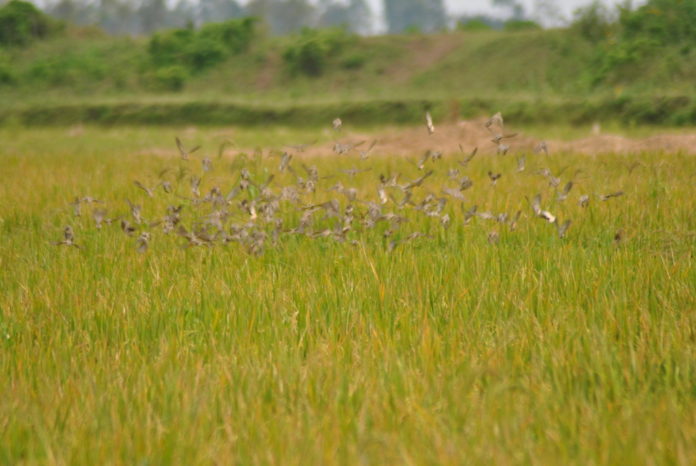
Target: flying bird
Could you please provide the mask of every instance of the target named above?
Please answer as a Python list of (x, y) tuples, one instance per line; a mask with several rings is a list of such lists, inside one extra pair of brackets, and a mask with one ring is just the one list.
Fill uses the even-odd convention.
[(183, 145), (181, 141), (177, 136), (175, 139), (177, 146), (178, 149), (180, 153), (181, 159), (185, 160), (189, 160), (189, 156), (195, 152), (200, 149), (201, 146), (195, 146), (194, 148), (187, 150)]
[(426, 123), (426, 127), (429, 135), (430, 135), (434, 134), (435, 130), (435, 129), (432, 118), (430, 112), (426, 112), (425, 117)]

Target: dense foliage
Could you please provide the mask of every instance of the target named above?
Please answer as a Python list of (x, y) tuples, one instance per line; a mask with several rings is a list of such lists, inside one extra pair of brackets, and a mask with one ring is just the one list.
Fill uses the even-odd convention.
[(595, 86), (602, 83), (619, 83), (642, 68), (659, 54), (660, 58), (657, 71), (669, 76), (674, 70), (672, 65), (675, 61), (688, 60), (696, 42), (696, 2), (680, 0), (650, 0), (644, 5), (636, 9), (621, 7), (618, 12), (618, 18), (613, 18), (610, 12), (598, 1), (580, 10), (572, 27), (596, 45), (594, 62), (587, 70), (588, 81)]
[(287, 45), (283, 53), (283, 58), (288, 67), (292, 72), (312, 76), (319, 76), (326, 68), (331, 57), (339, 53), (346, 44), (351, 40), (351, 36), (342, 29), (338, 28), (321, 30), (305, 29)]
[(250, 46), (255, 34), (255, 20), (251, 18), (245, 18), (216, 23), (206, 24), (198, 30), (190, 29), (176, 29), (157, 33), (149, 40), (148, 51), (152, 63), (156, 66), (164, 66), (179, 65), (187, 67), (192, 71), (197, 71), (215, 65), (228, 56), (244, 52)]
[(159, 89), (176, 91), (182, 89), (188, 74), (200, 72), (221, 62), (230, 56), (242, 53), (248, 49), (257, 32), (255, 28), (256, 20), (251, 18), (229, 20), (221, 23), (210, 23), (203, 26), (197, 31), (191, 28), (183, 29), (177, 29), (156, 33), (150, 40), (148, 46), (148, 52), (151, 64), (156, 68), (150, 75), (152, 83)]
[(0, 8), (0, 46), (24, 46), (36, 39), (40, 39), (45, 38), (60, 29), (60, 24), (37, 9), (33, 4), (19, 0), (13, 0)]

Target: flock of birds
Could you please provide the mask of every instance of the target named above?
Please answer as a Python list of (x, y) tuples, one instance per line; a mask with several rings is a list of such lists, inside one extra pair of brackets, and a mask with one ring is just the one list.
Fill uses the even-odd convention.
[[(354, 233), (379, 228), (389, 252), (401, 244), (420, 238), (428, 238), (432, 235), (403, 227), (419, 215), (438, 220), (439, 228), (447, 229), (455, 222), (469, 223), (476, 218), (495, 224), (488, 234), (488, 242), (498, 243), (500, 227), (515, 231), (524, 212), (520, 209), (513, 213), (495, 213), (479, 210), (478, 205), (467, 205), (466, 191), (474, 189), (474, 183), (470, 177), (462, 173), (476, 157), (478, 149), (466, 153), (460, 144), (461, 156), (454, 167), (444, 167), (442, 151), (428, 150), (415, 164), (421, 175), (402, 182), (400, 174), (375, 174), (376, 187), (350, 187), (349, 182), (359, 174), (372, 170), (367, 161), (377, 144), (376, 140), (361, 150), (366, 141), (354, 143), (338, 142), (344, 123), (337, 117), (331, 124), (337, 137), (332, 150), (338, 156), (354, 156), (363, 165), (322, 176), (316, 167), (300, 163), (296, 168), (297, 154), (305, 151), (311, 144), (292, 146), (271, 155), (279, 157), (278, 168), (261, 183), (251, 174), (248, 156), (239, 156), (233, 166), (238, 173), (232, 186), (214, 186), (202, 193), (201, 183), (213, 170), (213, 162), (209, 157), (194, 158), (200, 146), (188, 148), (176, 137), (180, 161), (177, 168), (167, 168), (159, 173), (159, 181), (151, 187), (138, 180), (132, 181), (142, 193), (142, 201), (126, 200), (128, 210), (126, 214), (112, 216), (102, 201), (89, 196), (77, 196), (71, 204), (74, 216), (81, 218), (84, 206), (90, 206), (94, 227), (116, 226), (138, 251), (145, 254), (157, 233), (179, 236), (184, 247), (211, 246), (216, 244), (239, 243), (251, 254), (261, 254), (268, 246), (277, 244), (283, 236), (292, 235), (310, 238), (327, 238), (358, 245)], [(554, 227), (558, 236), (564, 239), (572, 223), (569, 218), (562, 221), (542, 204), (542, 196), (540, 192), (529, 201), (529, 209), (534, 217)], [(511, 151), (507, 142), (518, 134), (505, 132), (503, 116), (498, 112), (484, 123), (499, 156)], [(563, 184), (560, 175), (546, 168), (535, 172), (547, 181), (558, 202), (567, 201), (574, 186), (572, 179)], [(156, 219), (145, 219), (143, 201), (166, 198), (166, 206)], [(79, 248), (73, 228), (69, 225), (64, 228), (63, 239), (55, 245)], [(444, 186), (429, 186), (432, 176), (441, 165), (450, 181)], [(436, 131), (430, 112), (425, 114), (425, 125), (429, 135)], [(491, 189), (500, 181), (502, 174), (487, 171)], [(599, 195), (599, 200), (606, 201), (623, 195), (622, 190)], [(517, 173), (526, 171), (526, 159), (524, 153), (517, 158)], [(590, 195), (582, 194), (576, 199), (580, 207), (587, 207), (591, 201)], [(548, 147), (544, 141), (535, 146), (534, 152), (548, 155)], [(621, 232), (617, 232), (614, 241), (621, 242)], [(290, 179), (291, 183), (281, 184), (280, 178)], [(224, 152), (224, 144), (219, 152), (219, 160)], [(459, 208), (446, 208), (454, 203)]]

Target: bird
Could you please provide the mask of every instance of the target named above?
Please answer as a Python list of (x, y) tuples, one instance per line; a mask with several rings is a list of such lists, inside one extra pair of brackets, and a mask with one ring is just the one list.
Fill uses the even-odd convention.
[(159, 185), (159, 184), (152, 188), (149, 188), (143, 185), (140, 181), (136, 180), (135, 179), (134, 183), (137, 187), (144, 191), (149, 197), (154, 197), (154, 191)]
[[(476, 155), (478, 151), (478, 147), (475, 147), (472, 151), (464, 160), (458, 161), (458, 163), (464, 167), (468, 167), (467, 166)], [(460, 143), (459, 148), (462, 153), (464, 153), (464, 151)]]
[(504, 121), (501, 112), (498, 112), (495, 114), (484, 123), (484, 126), (490, 131), (491, 126), (492, 127), (496, 127), (502, 129), (504, 126)]
[(426, 127), (429, 135), (430, 135), (434, 134), (435, 130), (435, 129), (432, 118), (430, 112), (426, 112), (425, 117), (426, 123)]
[(464, 191), (472, 187), (473, 185), (473, 181), (467, 176), (463, 176), (459, 182), (459, 189), (460, 191)]
[(548, 155), (548, 147), (546, 142), (545, 141), (541, 141), (535, 146), (534, 151), (537, 155), (538, 154), (543, 152), (546, 155)]
[(422, 159), (418, 162), (417, 166), (419, 170), (423, 170), (426, 162), (430, 159), (432, 155), (432, 151), (428, 150), (429, 151), (426, 151)]
[(537, 194), (533, 199), (532, 208), (534, 212), (538, 217), (542, 218), (550, 223), (556, 223), (556, 218), (553, 214), (546, 210), (542, 210), (541, 205), (541, 195)]
[(502, 144), (502, 140), (515, 137), (518, 133), (505, 134), (504, 129), (504, 121), (501, 113), (499, 111), (484, 123), (485, 128), (493, 135), (493, 139), (491, 141), (498, 146), (498, 153), (504, 155), (509, 150), (509, 146)]
[(518, 157), (517, 162), (517, 172), (521, 172), (525, 170), (526, 166), (526, 159), (525, 155), (521, 155), (523, 156)]
[(284, 152), (281, 156), (281, 161), (279, 166), (278, 169), (279, 172), (284, 172), (289, 165), (291, 161), (293, 156), (292, 155), (287, 153), (288, 152)]
[(560, 224), (556, 223), (558, 234), (561, 239), (565, 238), (566, 234), (566, 233), (572, 222), (569, 218), (568, 220), (567, 220), (562, 224)]
[(182, 160), (189, 160), (189, 156), (201, 148), (201, 146), (196, 146), (191, 149), (187, 150), (184, 147), (181, 141), (177, 136), (175, 140)]
[(362, 145), (366, 141), (361, 141), (356, 143), (342, 143), (336, 142), (333, 147), (333, 150), (336, 154), (341, 155), (347, 154), (356, 148)]
[(134, 204), (128, 199), (126, 199), (127, 202), (130, 208), (131, 214), (135, 222), (138, 224), (142, 223), (142, 215), (141, 217), (142, 206), (138, 204)]
[(209, 158), (205, 157), (201, 160), (202, 168), (203, 172), (209, 172), (213, 170), (212, 162)]
[(368, 148), (359, 152), (361, 161), (362, 160), (366, 160), (369, 156), (370, 152), (373, 150), (377, 143), (377, 140), (373, 140)]
[(559, 193), (557, 197), (559, 201), (563, 201), (568, 198), (569, 193), (573, 186), (573, 181), (568, 181), (561, 192)]
[(197, 198), (200, 197), (200, 188), (201, 178), (196, 176), (192, 176), (190, 179), (190, 186), (192, 195)]
[(55, 243), (57, 245), (63, 245), (71, 247), (80, 248), (80, 246), (75, 243), (74, 233), (72, 227), (68, 225), (64, 228), (63, 233), (63, 240)]
[(310, 147), (316, 144), (317, 140), (314, 141), (310, 143), (290, 145), (285, 146), (287, 147), (294, 150), (298, 152), (304, 152)]
[(94, 209), (92, 213), (96, 228), (101, 230), (103, 222), (108, 221), (109, 224), (110, 223), (110, 219), (106, 219), (107, 212), (106, 209)]
[(498, 244), (499, 240), (500, 237), (498, 232), (496, 230), (492, 230), (488, 235), (488, 242), (492, 244)]
[(136, 241), (136, 248), (139, 253), (145, 253), (148, 249), (151, 236), (149, 232), (142, 232)]
[(619, 197), (625, 194), (624, 193), (623, 191), (616, 191), (618, 192), (614, 192), (607, 194), (603, 194), (599, 196), (601, 201), (606, 201), (610, 199)]
[(430, 170), (422, 176), (411, 182), (406, 184), (402, 188), (403, 191), (407, 191), (410, 190), (415, 187), (421, 186), (425, 179), (426, 179), (431, 176), (434, 172), (433, 170)]
[(131, 236), (138, 230), (130, 224), (127, 220), (123, 219), (121, 219), (120, 225), (122, 230), (126, 235)]

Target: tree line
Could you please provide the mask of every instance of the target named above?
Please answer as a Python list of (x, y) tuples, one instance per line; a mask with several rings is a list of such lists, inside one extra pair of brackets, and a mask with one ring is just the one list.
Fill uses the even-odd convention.
[[(44, 0), (39, 6), (51, 16), (69, 23), (81, 25), (95, 25), (112, 34), (147, 35), (158, 30), (171, 28), (198, 27), (207, 23), (251, 16), (260, 18), (271, 34), (282, 35), (308, 28), (342, 27), (351, 32), (363, 35), (373, 33), (380, 28), (379, 19), (366, 0), (178, 0), (174, 2), (166, 0)], [(471, 20), (496, 28), (504, 23), (493, 17), (454, 18), (449, 15), (443, 0), (382, 0), (384, 26), (387, 33), (400, 33), (409, 31), (432, 32), (446, 29), (459, 22), (463, 24)], [(517, 0), (491, 0), (492, 5), (500, 7), (511, 19), (525, 19), (525, 10)], [(549, 4), (547, 0), (537, 0), (537, 4)]]

